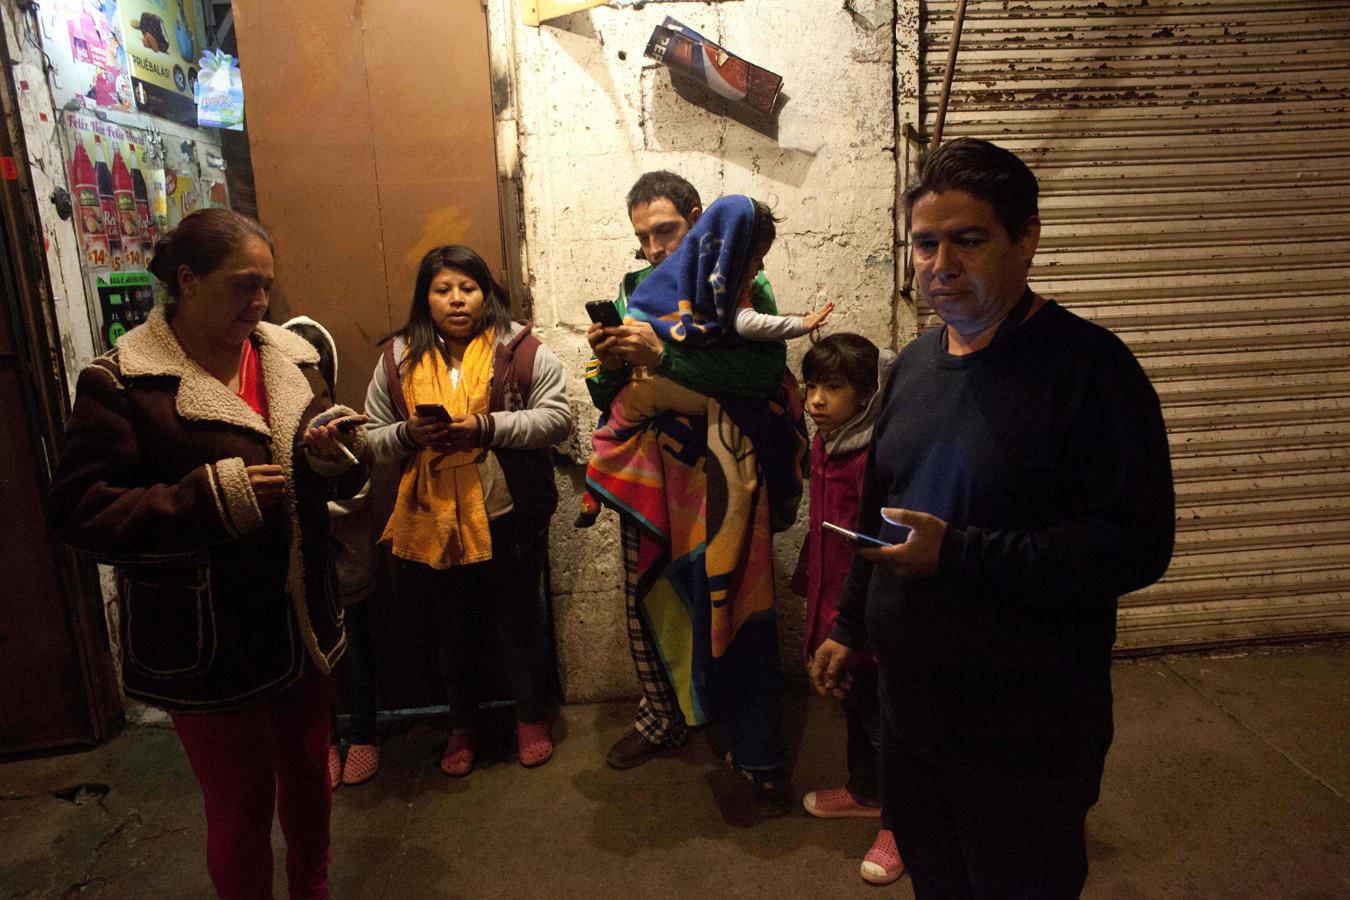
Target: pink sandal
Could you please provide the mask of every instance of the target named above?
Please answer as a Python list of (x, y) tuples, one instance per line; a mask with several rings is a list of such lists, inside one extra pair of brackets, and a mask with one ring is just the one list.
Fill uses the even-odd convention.
[(878, 833), (873, 845), (866, 854), (860, 868), (861, 878), (872, 884), (882, 885), (889, 884), (899, 879), (905, 868), (890, 830), (882, 829)]
[(533, 723), (516, 723), (519, 762), (526, 767), (533, 767), (541, 765), (549, 760), (554, 752), (548, 724), (543, 721)]
[(379, 747), (374, 744), (353, 744), (349, 746), (341, 775), (343, 784), (350, 786), (362, 784), (371, 780), (379, 769)]
[(468, 775), (474, 767), (477, 739), (474, 733), (452, 733), (448, 741), (440, 763), (441, 770), (449, 775), (460, 777)]
[(327, 770), (330, 789), (336, 789), (342, 781), (343, 766), (340, 749), (337, 745), (329, 744), (327, 750)]

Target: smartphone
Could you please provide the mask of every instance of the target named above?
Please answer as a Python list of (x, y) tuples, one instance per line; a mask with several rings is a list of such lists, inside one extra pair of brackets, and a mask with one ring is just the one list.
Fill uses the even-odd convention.
[(445, 422), (449, 422), (451, 418), (449, 413), (442, 404), (432, 403), (418, 403), (415, 407), (415, 412), (419, 417), (428, 418), (434, 418)]
[(339, 431), (350, 433), (365, 425), (368, 421), (366, 417), (362, 415), (350, 415), (336, 420), (336, 425)]
[(623, 324), (616, 307), (613, 301), (605, 300), (586, 301), (585, 308), (591, 321), (606, 327), (618, 327)]
[(845, 528), (830, 522), (822, 522), (822, 527), (839, 534), (851, 541), (878, 547), (891, 547), (895, 544)]

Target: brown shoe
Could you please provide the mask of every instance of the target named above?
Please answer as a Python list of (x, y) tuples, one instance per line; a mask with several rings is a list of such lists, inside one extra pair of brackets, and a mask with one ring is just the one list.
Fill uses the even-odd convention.
[(634, 729), (630, 729), (611, 746), (605, 755), (608, 765), (616, 769), (629, 769), (645, 763), (658, 753), (661, 748), (657, 745), (652, 743)]

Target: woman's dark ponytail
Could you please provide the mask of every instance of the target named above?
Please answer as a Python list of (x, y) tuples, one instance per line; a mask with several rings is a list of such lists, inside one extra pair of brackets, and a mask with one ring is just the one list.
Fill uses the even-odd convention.
[(173, 232), (167, 232), (157, 239), (152, 250), (152, 255), (147, 267), (151, 274), (155, 276), (171, 294), (176, 295), (178, 289), (176, 275), (177, 266), (173, 262)]

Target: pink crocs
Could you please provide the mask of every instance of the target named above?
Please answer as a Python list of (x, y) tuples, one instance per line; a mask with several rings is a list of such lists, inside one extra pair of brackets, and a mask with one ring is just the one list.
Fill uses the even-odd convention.
[(882, 828), (878, 833), (873, 845), (866, 854), (860, 868), (860, 873), (863, 879), (872, 884), (882, 885), (889, 884), (899, 879), (904, 870), (904, 864), (898, 851), (891, 831)]
[(371, 744), (353, 744), (349, 746), (342, 772), (342, 784), (350, 786), (362, 784), (372, 779), (378, 770), (379, 766), (379, 749), (377, 745)]
[(809, 792), (803, 798), (803, 806), (812, 815), (821, 818), (864, 817), (879, 817), (881, 813), (880, 807), (863, 804), (857, 801), (845, 787)]
[(474, 733), (452, 733), (448, 741), (440, 763), (441, 770), (448, 775), (459, 777), (467, 776), (473, 769), (475, 758), (477, 739)]
[(554, 752), (548, 724), (543, 721), (533, 723), (517, 723), (516, 727), (519, 763), (527, 768), (541, 765), (549, 760)]

